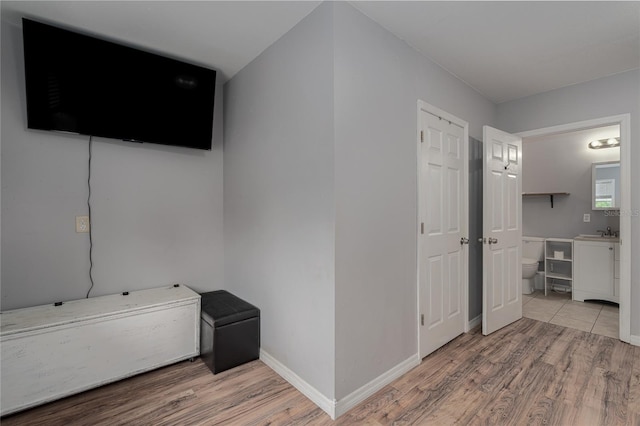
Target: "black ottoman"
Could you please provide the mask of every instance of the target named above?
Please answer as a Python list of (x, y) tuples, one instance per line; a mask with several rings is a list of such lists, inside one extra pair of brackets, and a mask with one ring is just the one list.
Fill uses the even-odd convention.
[(210, 370), (215, 374), (259, 358), (260, 338), (260, 309), (224, 290), (218, 290), (201, 294), (201, 324), (200, 343), (201, 357)]

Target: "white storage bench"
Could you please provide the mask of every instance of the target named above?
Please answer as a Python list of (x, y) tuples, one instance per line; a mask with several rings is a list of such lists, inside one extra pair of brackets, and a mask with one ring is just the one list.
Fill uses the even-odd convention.
[(137, 374), (199, 355), (200, 295), (182, 285), (112, 295), (65, 302), (59, 307), (53, 304), (7, 311), (0, 314), (1, 386), (0, 415), (5, 415)]

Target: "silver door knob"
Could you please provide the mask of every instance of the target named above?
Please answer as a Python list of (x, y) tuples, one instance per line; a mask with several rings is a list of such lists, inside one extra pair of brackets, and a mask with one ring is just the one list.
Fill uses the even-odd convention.
[(488, 243), (491, 244), (496, 244), (498, 243), (498, 239), (497, 238), (493, 238), (489, 237), (488, 239)]
[(461, 245), (465, 244), (469, 244), (469, 239), (464, 237), (461, 237), (460, 239), (460, 243)]

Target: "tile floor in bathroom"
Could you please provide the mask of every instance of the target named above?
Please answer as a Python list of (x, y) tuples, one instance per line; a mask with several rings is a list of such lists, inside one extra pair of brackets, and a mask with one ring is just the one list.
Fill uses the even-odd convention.
[(592, 302), (581, 302), (571, 300), (571, 293), (558, 293), (550, 290), (546, 297), (543, 291), (537, 290), (529, 295), (523, 295), (523, 316), (529, 318), (562, 326), (577, 329), (591, 333), (619, 339), (619, 307), (614, 305)]

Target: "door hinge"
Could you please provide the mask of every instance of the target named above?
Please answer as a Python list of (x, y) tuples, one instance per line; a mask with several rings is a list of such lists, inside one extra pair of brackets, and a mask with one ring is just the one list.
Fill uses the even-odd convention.
[(421, 129), (420, 134), (420, 138), (421, 142), (424, 142), (424, 133)]
[(424, 224), (422, 221), (421, 226), (421, 234), (424, 234)]
[(421, 325), (424, 326), (424, 314), (421, 314)]

